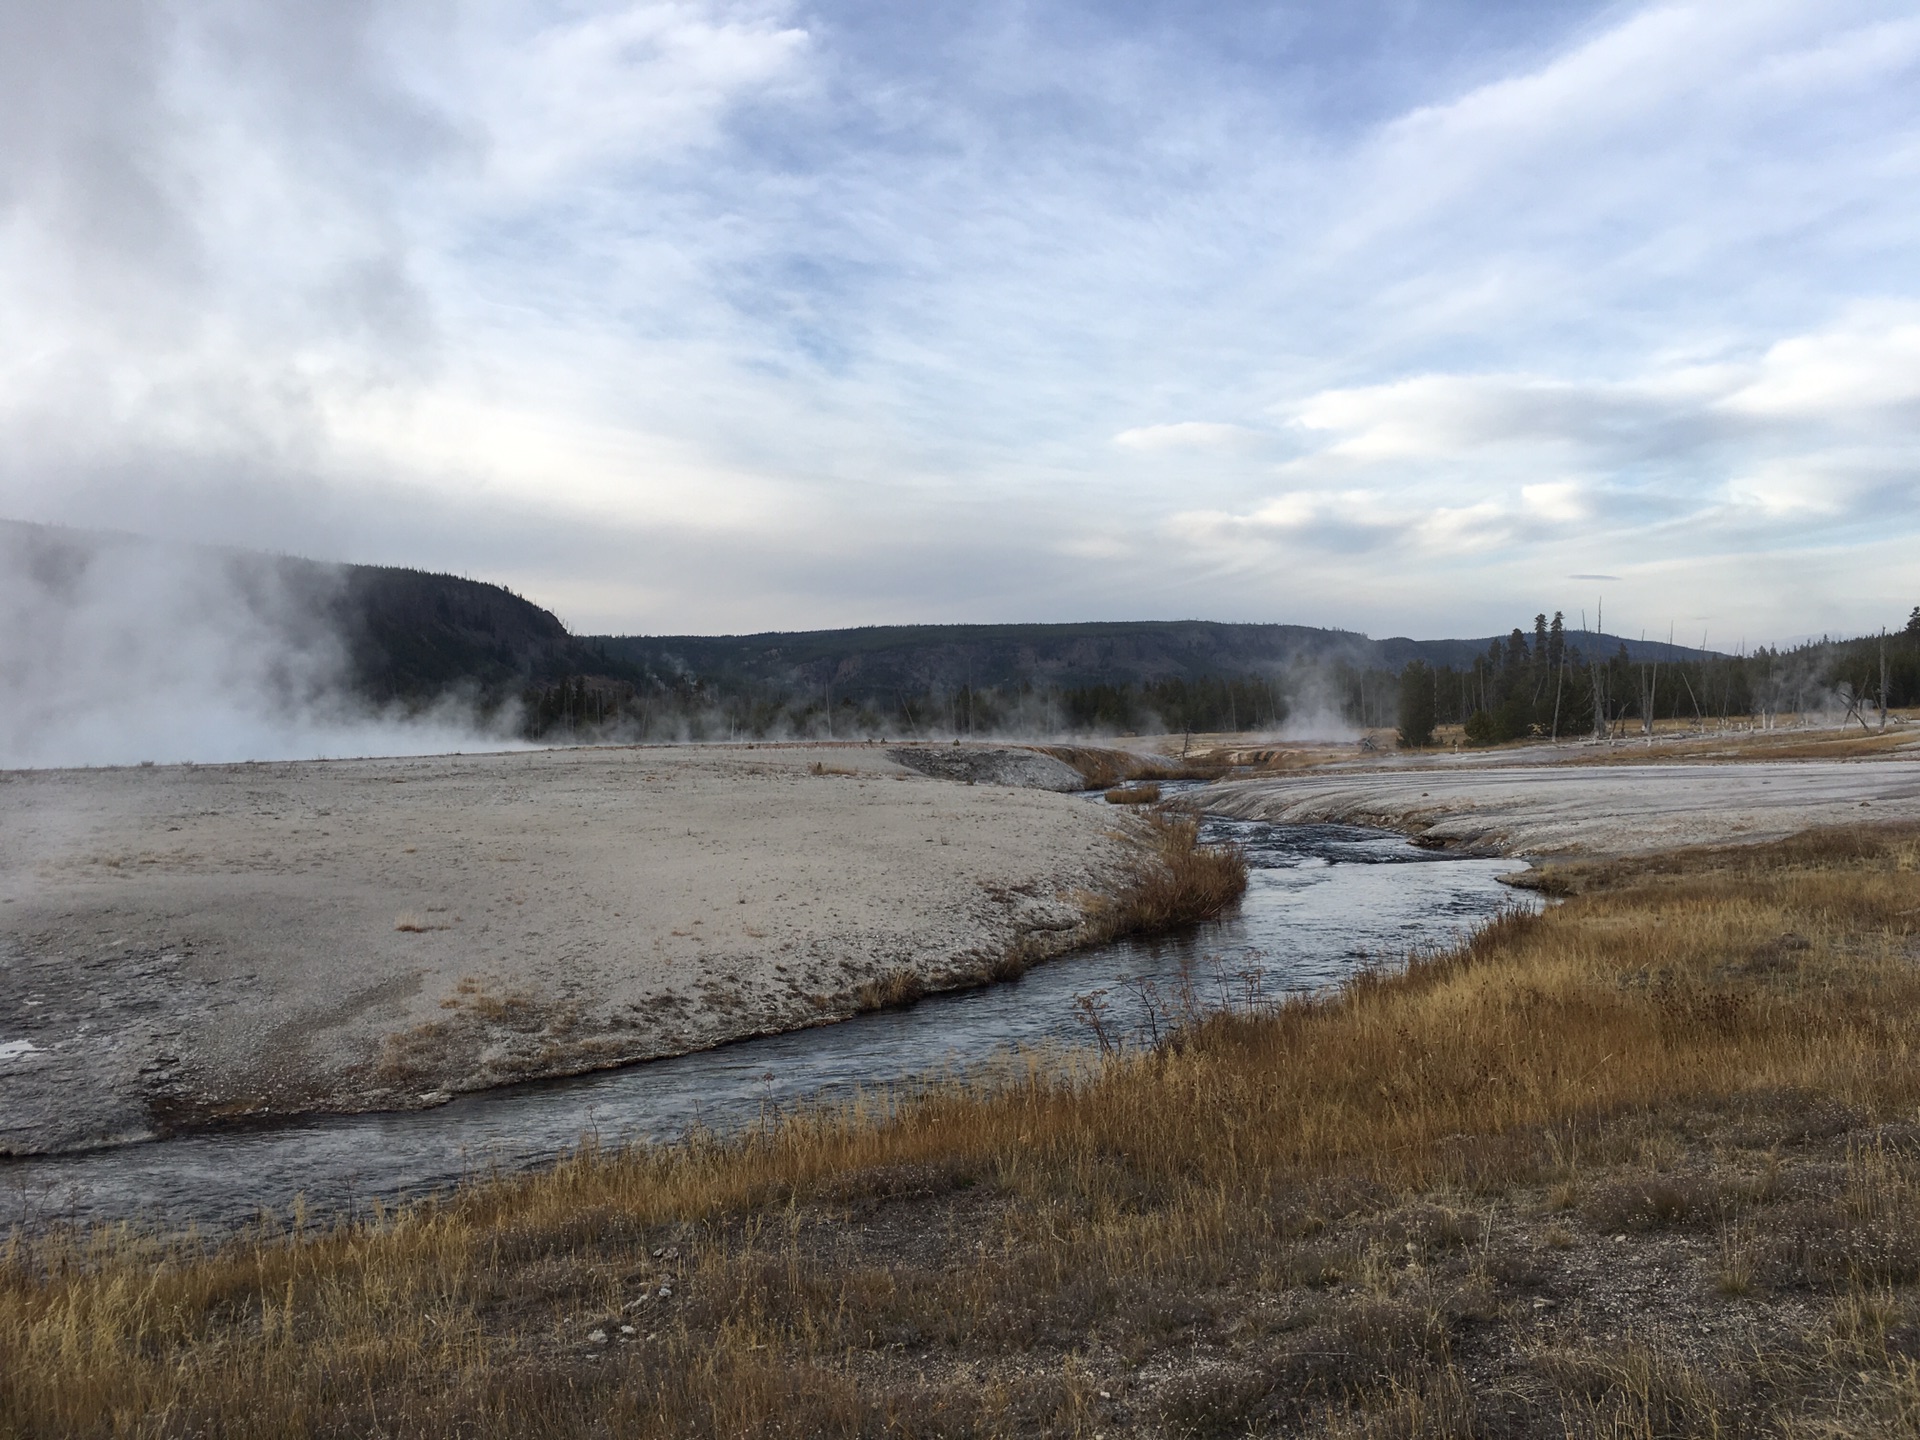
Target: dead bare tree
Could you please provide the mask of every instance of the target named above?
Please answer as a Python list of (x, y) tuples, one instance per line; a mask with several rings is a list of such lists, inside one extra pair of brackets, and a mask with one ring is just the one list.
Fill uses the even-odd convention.
[(1879, 696), (1879, 728), (1883, 731), (1888, 727), (1888, 692), (1889, 686), (1888, 665), (1886, 653), (1886, 632), (1883, 626), (1879, 639), (1879, 667), (1880, 673)]

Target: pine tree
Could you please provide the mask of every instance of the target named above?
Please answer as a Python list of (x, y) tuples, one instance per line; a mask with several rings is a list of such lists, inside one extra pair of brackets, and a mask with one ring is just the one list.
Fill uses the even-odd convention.
[(1519, 627), (1515, 627), (1508, 638), (1505, 664), (1515, 670), (1523, 669), (1528, 662), (1529, 654), (1525, 634)]
[(1432, 743), (1436, 716), (1436, 679), (1430, 668), (1423, 661), (1413, 660), (1403, 670), (1399, 682), (1398, 705), (1398, 741), (1403, 748), (1415, 749), (1424, 748)]

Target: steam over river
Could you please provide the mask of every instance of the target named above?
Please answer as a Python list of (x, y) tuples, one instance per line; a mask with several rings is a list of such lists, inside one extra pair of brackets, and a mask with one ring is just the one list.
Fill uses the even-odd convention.
[(1189, 975), (1202, 1005), (1233, 1004), (1335, 986), (1365, 963), (1395, 961), (1414, 949), (1445, 945), (1507, 908), (1537, 906), (1536, 897), (1501, 886), (1497, 877), (1523, 867), (1515, 860), (1454, 858), (1418, 849), (1397, 835), (1334, 825), (1289, 826), (1212, 818), (1206, 838), (1241, 843), (1253, 867), (1249, 891), (1237, 916), (1175, 940), (1112, 944), (1046, 963), (1016, 982), (925, 1000), (912, 1007), (598, 1074), (475, 1094), (430, 1111), (344, 1117), (169, 1140), (84, 1154), (0, 1162), (0, 1223), (127, 1220), (154, 1226), (220, 1228), (252, 1220), (263, 1208), (284, 1212), (300, 1194), (317, 1215), (442, 1189), (479, 1170), (524, 1168), (551, 1160), (592, 1133), (602, 1145), (679, 1139), (696, 1126), (723, 1133), (759, 1123), (771, 1108), (850, 1099), (854, 1094), (985, 1065), (1012, 1047), (1091, 1047), (1096, 1041), (1076, 997), (1099, 995), (1110, 1033), (1137, 1033), (1155, 993), (1169, 998)]

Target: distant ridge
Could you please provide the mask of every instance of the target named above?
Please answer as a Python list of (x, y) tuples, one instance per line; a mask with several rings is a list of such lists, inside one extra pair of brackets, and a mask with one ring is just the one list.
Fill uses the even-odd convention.
[[(838, 682), (854, 692), (939, 685), (988, 687), (1113, 685), (1241, 677), (1270, 677), (1301, 663), (1344, 664), (1359, 670), (1399, 670), (1412, 659), (1465, 669), (1505, 637), (1419, 641), (1401, 637), (1377, 641), (1357, 632), (1281, 624), (1254, 624), (1189, 620), (1042, 624), (884, 626), (729, 636), (597, 636), (584, 642), (635, 669), (662, 676), (691, 675), (749, 684), (782, 681)], [(1623, 644), (1632, 660), (1703, 659), (1712, 652), (1603, 634), (1569, 633), (1568, 640), (1587, 654), (1615, 655)]]
[[(1499, 638), (1418, 641), (1402, 637), (1376, 641), (1358, 632), (1293, 625), (1182, 621), (911, 625), (713, 636), (574, 636), (553, 613), (497, 584), (401, 567), (337, 564), (224, 547), (180, 545), (107, 532), (0, 521), (0, 547), (11, 584), (28, 586), (54, 608), (89, 586), (138, 583), (139, 565), (163, 559), (221, 575), (252, 623), (308, 653), (324, 631), (344, 647), (345, 680), (372, 701), (424, 701), (455, 690), (485, 702), (583, 677), (644, 687), (831, 690), (837, 699), (887, 701), (930, 689), (1059, 689), (1227, 679), (1269, 680), (1303, 663), (1397, 672), (1411, 659), (1466, 669)], [(1702, 659), (1711, 653), (1657, 642), (1569, 632), (1570, 644), (1610, 657), (1623, 646), (1632, 660)]]

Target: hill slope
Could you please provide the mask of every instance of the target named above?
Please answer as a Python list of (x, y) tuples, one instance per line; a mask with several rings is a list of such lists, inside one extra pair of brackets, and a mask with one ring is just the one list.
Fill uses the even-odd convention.
[[(943, 688), (1083, 687), (1242, 677), (1269, 678), (1300, 664), (1344, 664), (1358, 670), (1397, 670), (1416, 657), (1435, 665), (1470, 666), (1497, 638), (1422, 641), (1400, 638), (1378, 641), (1356, 632), (1277, 624), (1237, 624), (1191, 620), (1166, 622), (902, 626), (728, 636), (602, 636), (589, 642), (605, 656), (656, 676), (693, 676), (719, 683), (808, 685), (865, 696)], [(1700, 659), (1709, 653), (1663, 643), (1574, 634), (1572, 642), (1610, 656), (1623, 644), (1634, 660)]]

